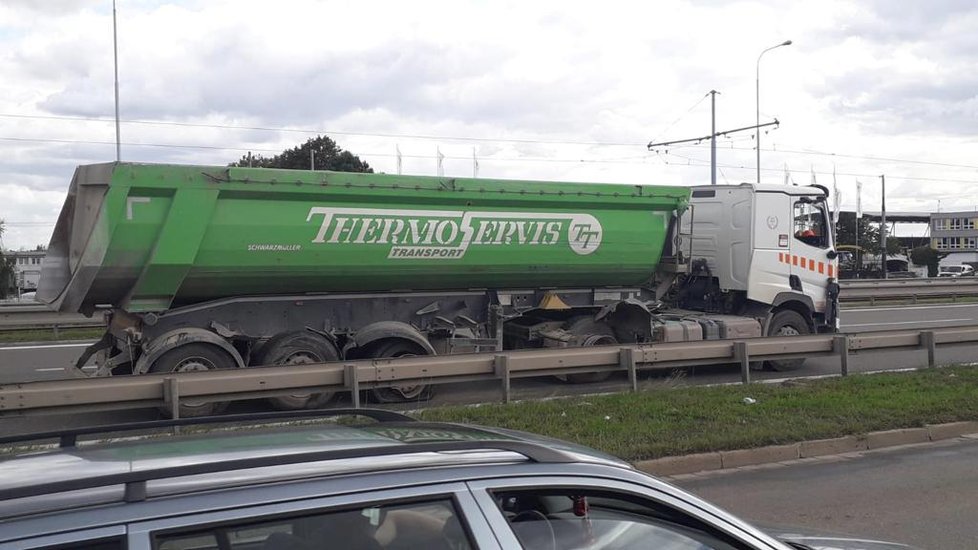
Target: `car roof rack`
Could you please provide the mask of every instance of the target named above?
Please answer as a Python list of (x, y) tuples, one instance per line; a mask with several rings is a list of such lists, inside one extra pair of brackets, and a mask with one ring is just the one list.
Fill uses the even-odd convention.
[(362, 408), (337, 408), (316, 410), (268, 412), (158, 420), (93, 426), (27, 434), (0, 437), (0, 445), (58, 439), (60, 448), (76, 447), (79, 436), (148, 430), (163, 428), (244, 422), (326, 418), (342, 416), (363, 416), (379, 422), (417, 422), (414, 418), (402, 413), (384, 409)]
[(147, 500), (147, 483), (154, 480), (276, 466), (332, 460), (437, 452), (480, 451), (507, 451), (517, 453), (534, 462), (543, 463), (572, 463), (580, 461), (574, 454), (539, 443), (514, 439), (491, 439), (489, 440), (407, 443), (314, 451), (277, 455), (250, 457), (221, 461), (163, 467), (132, 471), (0, 489), (0, 500), (16, 499), (117, 485), (125, 485), (123, 501), (135, 502)]

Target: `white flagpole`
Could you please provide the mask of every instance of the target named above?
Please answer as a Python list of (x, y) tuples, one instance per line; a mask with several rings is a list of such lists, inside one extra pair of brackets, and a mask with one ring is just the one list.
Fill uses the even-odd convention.
[(437, 176), (440, 177), (444, 176), (444, 172), (443, 165), (444, 155), (440, 151), (440, 147), (436, 147), (437, 165)]
[(402, 155), (397, 144), (395, 145), (396, 159), (396, 171), (397, 175), (402, 175)]
[(474, 146), (472, 150), (473, 158), (473, 178), (477, 178), (478, 177), (479, 167), (479, 163), (476, 154), (476, 150)]
[(833, 205), (832, 218), (835, 223), (837, 223), (839, 219), (838, 214), (840, 208), (841, 200), (841, 196), (838, 189), (836, 175), (836, 168), (833, 163), (833, 195), (834, 193)]

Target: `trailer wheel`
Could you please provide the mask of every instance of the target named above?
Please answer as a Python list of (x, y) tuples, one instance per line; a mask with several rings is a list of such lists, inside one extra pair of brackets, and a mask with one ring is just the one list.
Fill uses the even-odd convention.
[[(269, 340), (259, 351), (252, 363), (253, 366), (272, 365), (280, 365), (285, 366), (339, 361), (339, 353), (333, 343), (321, 336), (307, 331), (296, 331), (277, 335)], [(334, 396), (332, 392), (299, 391), (290, 395), (274, 397), (267, 399), (278, 410), (295, 410), (321, 408)]]
[[(168, 351), (158, 358), (149, 369), (149, 373), (189, 372), (214, 370), (231, 369), (236, 367), (234, 359), (222, 350), (212, 345), (204, 343), (189, 343)], [(223, 411), (227, 406), (229, 402), (191, 399), (180, 399), (179, 416), (184, 418), (215, 415)]]
[[(383, 388), (376, 388), (371, 392), (376, 401), (380, 403), (389, 403), (406, 402), (429, 399), (434, 391), (430, 384), (411, 384), (409, 385), (394, 386)], [(371, 358), (395, 358), (427, 355), (426, 351), (417, 344), (406, 340), (398, 339), (393, 339), (381, 343), (368, 352), (367, 356)]]
[[(810, 334), (809, 326), (803, 316), (794, 310), (786, 309), (776, 312), (768, 326), (767, 336), (794, 336)], [(765, 368), (774, 371), (787, 371), (799, 369), (804, 364), (805, 359), (791, 359), (789, 360), (778, 360), (765, 362)]]
[[(591, 316), (575, 318), (568, 322), (567, 331), (579, 337), (582, 342), (580, 347), (587, 347), (605, 345), (613, 345), (618, 343), (613, 330), (608, 324), (593, 320)], [(609, 371), (573, 374), (565, 376), (568, 382), (576, 384), (601, 382), (609, 378), (613, 374)]]

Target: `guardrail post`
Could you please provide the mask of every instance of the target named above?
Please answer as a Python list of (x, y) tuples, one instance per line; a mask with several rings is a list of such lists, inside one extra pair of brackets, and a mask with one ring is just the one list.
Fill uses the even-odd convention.
[(833, 338), (833, 350), (840, 355), (840, 367), (842, 376), (848, 376), (849, 342), (847, 335), (838, 335)]
[(637, 375), (637, 368), (634, 349), (630, 347), (620, 348), (619, 357), (619, 363), (620, 367), (627, 370), (629, 382), (631, 387), (631, 391), (636, 392), (638, 391)]
[(59, 340), (60, 338), (59, 326), (55, 323), (53, 326), (53, 335), (55, 340)]
[(748, 346), (747, 342), (741, 341), (733, 342), (734, 359), (740, 363), (742, 383), (746, 385), (750, 383), (750, 374)]
[(180, 398), (179, 389), (179, 382), (177, 378), (171, 377), (166, 377), (163, 381), (163, 397), (164, 403), (168, 410), (172, 419), (179, 419), (179, 402)]
[(510, 368), (508, 362), (508, 357), (504, 355), (496, 355), (494, 358), (494, 367), (495, 375), (501, 379), (502, 386), (503, 403), (509, 403), (511, 399), (511, 385)]
[(357, 366), (354, 364), (344, 364), (344, 385), (348, 388), (351, 393), (351, 399), (353, 408), (360, 408), (360, 390)]
[(932, 331), (920, 331), (920, 343), (921, 347), (925, 348), (927, 352), (927, 361), (928, 367), (936, 367), (936, 346), (935, 333)]

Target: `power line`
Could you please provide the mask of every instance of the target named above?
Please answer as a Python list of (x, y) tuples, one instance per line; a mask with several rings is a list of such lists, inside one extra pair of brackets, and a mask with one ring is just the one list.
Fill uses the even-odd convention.
[[(306, 129), (271, 127), (192, 123), (171, 121), (125, 120), (121, 120), (122, 123), (148, 125), (188, 127), (216, 129), (228, 129), (258, 131), (281, 132), (324, 135), (343, 135), (348, 136), (440, 140), (447, 141), (451, 140), (473, 142), (541, 144), (583, 145), (596, 146), (625, 146), (632, 147), (642, 145), (638, 142), (611, 142), (531, 139), (507, 138), (482, 138), (462, 136), (443, 136), (419, 134), (375, 133), (354, 132), (318, 129)], [(78, 117), (47, 115), (23, 115), (4, 113), (0, 113), (0, 118), (11, 118), (68, 121), (103, 122), (113, 122), (112, 120), (96, 117)]]
[[(418, 134), (375, 133), (252, 126), (193, 123), (170, 121), (130, 120), (122, 119), (122, 123), (147, 125), (280, 132), (310, 134), (343, 135), (350, 136), (395, 138), (496, 143), (556, 144), (567, 145), (638, 147), (646, 145), (639, 142), (618, 142), (501, 138), (482, 138), (462, 136), (445, 136)], [(953, 168), (978, 169), (978, 165), (974, 165), (863, 155), (856, 155), (808, 149), (792, 149), (762, 148), (762, 151), (791, 154), (823, 156), (882, 162), (892, 162)], [(94, 117), (81, 117), (50, 115), (26, 115), (6, 113), (0, 113), (1, 118), (95, 122), (114, 123), (113, 119)], [(710, 94), (706, 94), (695, 103), (682, 115), (660, 132), (660, 136), (670, 129), (699, 105)], [(201, 146), (198, 148), (207, 148), (227, 150), (281, 152), (276, 150)], [(177, 148), (190, 146), (146, 144), (136, 144), (148, 146)], [(754, 147), (740, 148), (730, 145), (728, 149), (753, 151)], [(0, 138), (7, 140), (16, 140), (16, 138)]]

